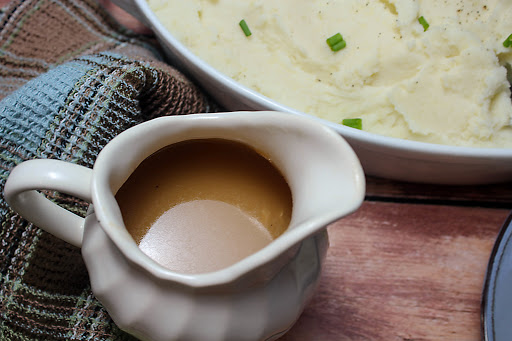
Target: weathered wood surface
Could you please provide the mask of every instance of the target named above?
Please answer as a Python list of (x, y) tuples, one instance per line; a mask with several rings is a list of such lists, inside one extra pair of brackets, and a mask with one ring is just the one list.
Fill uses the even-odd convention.
[(367, 191), (366, 195), (368, 200), (385, 200), (399, 202), (425, 202), (439, 204), (459, 205), (512, 208), (512, 183), (472, 186), (429, 185), (400, 182), (371, 177), (367, 177)]
[(487, 263), (497, 234), (509, 213), (510, 197), (507, 186), (460, 187), (401, 184), (375, 179), (368, 179), (368, 197), (360, 209), (351, 215), (329, 226), (330, 245), (322, 278), (317, 291), (297, 323), (281, 340), (476, 340), (481, 340), (480, 319), (480, 301)]

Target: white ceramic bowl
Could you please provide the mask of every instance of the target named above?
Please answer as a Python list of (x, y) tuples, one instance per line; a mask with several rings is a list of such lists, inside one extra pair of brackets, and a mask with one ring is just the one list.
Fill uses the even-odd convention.
[[(388, 137), (354, 129), (314, 117), (335, 130), (345, 138), (356, 152), (367, 175), (403, 181), (442, 184), (483, 184), (503, 182), (512, 180), (512, 149), (498, 148), (482, 148), (460, 147), (433, 144)], [(113, 0), (120, 6), (143, 22), (155, 32), (172, 64), (191, 77), (203, 87), (214, 98), (228, 110), (271, 110), (289, 112), (299, 115), (313, 116), (280, 104), (240, 84), (221, 73), (199, 58), (182, 44), (163, 26), (144, 0)]]

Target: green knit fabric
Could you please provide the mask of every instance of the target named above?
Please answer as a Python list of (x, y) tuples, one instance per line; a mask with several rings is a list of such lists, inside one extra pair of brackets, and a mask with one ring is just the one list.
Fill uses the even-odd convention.
[[(157, 116), (217, 111), (216, 105), (180, 73), (161, 61), (155, 44), (131, 33), (119, 26), (93, 0), (75, 1), (24, 0), (11, 2), (0, 14), (0, 189), (2, 193), (8, 173), (17, 163), (34, 158), (53, 158), (91, 167), (100, 150), (115, 136), (127, 128)], [(132, 338), (117, 328), (106, 311), (91, 292), (88, 275), (81, 256), (80, 250), (52, 236), (24, 220), (8, 207), (1, 194), (0, 203), (0, 340), (131, 340)], [(46, 193), (65, 207), (81, 215), (85, 214), (88, 204), (75, 198), (57, 193)]]

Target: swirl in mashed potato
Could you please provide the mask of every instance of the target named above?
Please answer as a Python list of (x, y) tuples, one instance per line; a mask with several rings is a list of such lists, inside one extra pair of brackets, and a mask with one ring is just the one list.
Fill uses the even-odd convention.
[[(422, 0), (369, 1), (349, 0), (328, 1), (302, 0), (257, 0), (251, 1), (229, 0), (148, 0), (149, 5), (170, 32), (202, 59), (239, 82), (283, 104), (337, 123), (346, 118), (362, 118), (364, 131), (401, 138), (440, 144), (487, 147), (512, 147), (512, 102), (506, 66), (512, 63), (512, 48), (503, 47), (503, 42), (512, 32), (512, 1)], [(333, 52), (326, 43), (326, 38), (340, 32), (348, 45), (338, 52)], [(249, 38), (244, 35), (237, 23), (244, 18), (253, 33)], [(418, 20), (422, 15), (430, 25), (426, 32)]]

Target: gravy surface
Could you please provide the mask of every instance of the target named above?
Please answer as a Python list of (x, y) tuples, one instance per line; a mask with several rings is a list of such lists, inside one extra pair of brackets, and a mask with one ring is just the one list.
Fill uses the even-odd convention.
[(240, 143), (217, 139), (187, 141), (175, 144), (160, 150), (143, 161), (116, 194), (126, 227), (143, 252), (162, 265), (174, 271), (184, 273), (201, 273), (218, 270), (233, 264), (264, 247), (287, 229), (291, 217), (292, 199), (289, 187), (281, 173), (266, 159), (251, 148)]

